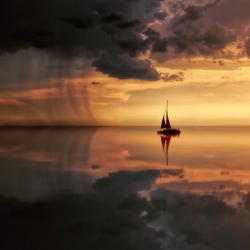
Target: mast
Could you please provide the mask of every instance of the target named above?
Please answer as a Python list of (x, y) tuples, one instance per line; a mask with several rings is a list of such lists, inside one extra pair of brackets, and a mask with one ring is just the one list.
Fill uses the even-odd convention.
[(167, 101), (167, 113), (168, 111), (168, 99)]
[(166, 126), (167, 126), (168, 114), (168, 101), (167, 99), (166, 112), (166, 120), (165, 118), (166, 122)]
[(168, 101), (167, 99), (166, 113), (166, 128), (171, 128), (170, 122), (168, 116)]

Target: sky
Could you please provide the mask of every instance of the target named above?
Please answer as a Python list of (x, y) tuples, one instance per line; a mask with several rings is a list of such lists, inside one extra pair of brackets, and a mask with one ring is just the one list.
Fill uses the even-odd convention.
[(7, 126), (31, 126), (84, 125), (88, 126), (99, 125), (132, 125), (143, 126), (152, 125), (159, 126), (168, 99), (169, 102), (169, 115), (171, 124), (176, 127), (190, 125), (202, 126), (217, 125), (250, 125), (250, 118), (248, 111), (250, 104), (250, 87), (249, 83), (250, 59), (250, 18), (249, 14), (250, 0), (90, 0), (10, 0), (0, 2), (0, 125)]

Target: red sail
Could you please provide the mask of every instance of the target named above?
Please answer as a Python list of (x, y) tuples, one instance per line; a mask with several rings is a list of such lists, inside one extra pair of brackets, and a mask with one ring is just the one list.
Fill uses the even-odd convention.
[(161, 129), (163, 128), (167, 128), (166, 127), (164, 116), (163, 116), (161, 125)]
[(169, 123), (168, 112), (166, 115), (166, 128), (171, 128), (170, 121)]

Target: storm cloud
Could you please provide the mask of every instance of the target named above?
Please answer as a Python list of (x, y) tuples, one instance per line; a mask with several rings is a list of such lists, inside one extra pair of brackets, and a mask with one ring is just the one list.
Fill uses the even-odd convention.
[[(226, 47), (242, 39), (245, 45), (245, 54), (249, 56), (247, 33), (242, 32), (244, 24), (247, 20), (244, 10), (243, 0), (241, 5), (236, 6), (242, 14), (237, 23), (237, 27), (233, 23), (230, 28), (226, 23), (227, 15), (222, 12), (223, 8), (231, 11), (230, 5), (233, 1), (229, 0), (204, 1), (199, 3), (195, 1), (178, 1), (148, 0), (143, 1), (131, 0), (86, 1), (74, 0), (51, 1), (47, 0), (34, 2), (27, 0), (22, 1), (13, 0), (1, 3), (1, 31), (0, 53), (11, 53), (32, 47), (63, 55), (70, 58), (77, 56), (90, 63), (98, 71), (113, 77), (124, 79), (129, 78), (148, 80), (160, 80), (160, 75), (154, 67), (150, 59), (162, 62), (175, 57), (191, 57), (195, 56), (214, 57), (219, 53), (222, 57), (229, 54), (224, 51)], [(148, 60), (139, 58), (149, 52), (152, 54)], [(168, 55), (169, 49), (174, 50), (174, 55)]]
[[(166, 45), (166, 41), (159, 37), (142, 39), (141, 35), (147, 28), (149, 24), (154, 22), (158, 18), (163, 18), (164, 14), (157, 14), (160, 10), (162, 0), (132, 1), (125, 1), (121, 0), (117, 1), (81, 1), (77, 0), (71, 1), (64, 0), (59, 2), (45, 0), (30, 4), (28, 0), (26, 0), (21, 3), (16, 0), (12, 0), (11, 3), (2, 3), (2, 34), (2, 42), (0, 46), (1, 53), (9, 52), (13, 52), (21, 49), (33, 47), (45, 50), (51, 52), (56, 52), (68, 57), (79, 56), (86, 60), (92, 61), (95, 68), (99, 71), (114, 77), (123, 78), (136, 78), (150, 80), (159, 80), (159, 75), (153, 66), (150, 60), (141, 60), (137, 58), (133, 58), (145, 53), (152, 48), (152, 51), (160, 51), (165, 50)], [(18, 5), (20, 7), (17, 16), (13, 6)], [(102, 64), (107, 62), (105, 68)], [(124, 67), (123, 73), (120, 67)]]

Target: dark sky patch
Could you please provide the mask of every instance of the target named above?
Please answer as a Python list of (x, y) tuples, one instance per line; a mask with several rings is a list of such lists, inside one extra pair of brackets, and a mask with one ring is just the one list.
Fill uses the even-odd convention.
[(161, 11), (163, 12), (158, 12), (154, 13), (154, 17), (159, 20), (162, 21), (168, 16), (168, 13), (165, 11)]
[(39, 9), (36, 3), (30, 0), (19, 1), (15, 0), (8, 1), (2, 1), (0, 4), (0, 54), (3, 54), (4, 52), (13, 53), (21, 49), (26, 49), (30, 47), (41, 48), (49, 47), (48, 39), (54, 36), (54, 32), (47, 27), (46, 28), (46, 24), (39, 14)]
[(106, 15), (102, 18), (102, 21), (106, 23), (121, 22), (125, 19), (124, 18), (122, 14), (118, 12), (112, 12)]
[(138, 25), (140, 21), (138, 19), (131, 21), (123, 22), (117, 25), (118, 28), (125, 29), (132, 28)]
[(62, 20), (72, 25), (73, 27), (81, 29), (86, 29), (91, 28), (93, 27), (95, 22), (93, 21), (95, 20), (89, 17), (90, 18), (68, 18), (64, 17), (66, 18), (62, 18)]

